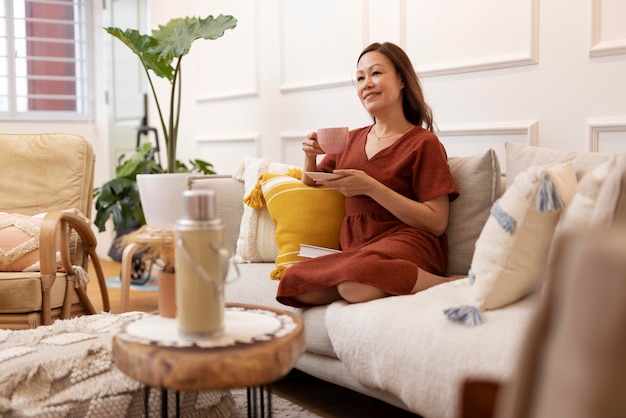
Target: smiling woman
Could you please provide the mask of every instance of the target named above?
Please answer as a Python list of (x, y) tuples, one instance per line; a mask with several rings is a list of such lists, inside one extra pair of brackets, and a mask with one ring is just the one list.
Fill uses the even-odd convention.
[[(435, 134), (431, 108), (426, 104), (417, 75), (406, 53), (397, 45), (390, 43), (374, 43), (363, 50), (357, 60), (356, 76), (358, 97), (373, 119), (374, 124), (350, 131), (345, 149), (337, 153), (325, 153), (319, 130), (310, 134), (302, 142), (305, 157), (303, 182), (312, 187), (318, 182), (315, 172), (332, 173), (341, 177), (320, 182), (345, 195), (345, 213), (339, 234), (341, 253), (305, 260), (288, 268), (282, 277), (277, 293), (277, 300), (286, 305), (303, 307), (328, 304), (338, 300), (354, 303), (365, 302), (392, 295), (412, 294), (452, 279), (446, 277), (448, 245), (445, 233), (448, 224), (449, 204), (459, 196), (447, 163), (447, 153)], [(326, 154), (318, 164), (317, 154)]]

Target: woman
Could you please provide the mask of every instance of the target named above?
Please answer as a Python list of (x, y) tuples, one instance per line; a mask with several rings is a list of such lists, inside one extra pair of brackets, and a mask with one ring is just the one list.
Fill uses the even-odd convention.
[[(286, 270), (279, 284), (276, 299), (283, 304), (300, 307), (326, 304), (342, 299), (352, 303), (364, 302), (391, 295), (412, 294), (450, 279), (444, 277), (447, 261), (447, 240), (444, 232), (448, 224), (449, 203), (459, 196), (448, 167), (445, 149), (433, 132), (434, 126), (431, 108), (425, 103), (418, 78), (408, 57), (402, 49), (391, 43), (373, 43), (362, 52), (357, 62), (356, 83), (359, 100), (375, 121), (372, 125), (351, 131), (346, 149), (341, 154), (329, 154), (317, 165), (315, 157), (323, 152), (316, 140), (316, 132), (309, 134), (302, 142), (305, 155), (304, 171), (335, 172), (343, 177), (322, 183), (334, 188), (345, 196), (346, 215), (341, 226), (340, 245), (342, 252), (303, 261)], [(313, 181), (304, 174), (303, 181), (312, 186)]]

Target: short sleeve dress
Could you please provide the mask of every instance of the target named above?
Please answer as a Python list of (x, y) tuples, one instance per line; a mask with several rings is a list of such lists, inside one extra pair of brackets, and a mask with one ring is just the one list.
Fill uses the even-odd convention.
[[(447, 262), (447, 239), (445, 234), (438, 237), (430, 233), (405, 224), (370, 197), (361, 195), (345, 199), (346, 216), (343, 220), (340, 233), (340, 248), (343, 252), (302, 261), (288, 268), (281, 279), (277, 292), (277, 300), (282, 304), (299, 307), (306, 306), (292, 297), (317, 290), (334, 286), (344, 281), (356, 281), (373, 286), (390, 295), (408, 295), (415, 285), (419, 268), (438, 275), (445, 274)], [(318, 170), (330, 172), (334, 169), (359, 169), (401, 194), (419, 202), (427, 201), (447, 194), (451, 202), (459, 196), (449, 169), (445, 149), (435, 134), (421, 127), (416, 126), (387, 148), (368, 158), (365, 149), (366, 141), (371, 125), (350, 132), (349, 143), (342, 154), (327, 154), (318, 165)]]

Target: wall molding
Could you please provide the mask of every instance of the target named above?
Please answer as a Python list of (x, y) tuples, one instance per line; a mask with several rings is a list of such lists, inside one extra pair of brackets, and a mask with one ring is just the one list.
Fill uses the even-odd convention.
[(233, 143), (250, 142), (254, 143), (260, 140), (261, 135), (259, 133), (255, 134), (234, 134), (230, 133), (226, 135), (196, 135), (193, 142), (200, 143)]
[[(416, 69), (420, 77), (430, 77), (472, 72), (483, 71), (506, 68), (534, 65), (539, 63), (539, 0), (529, 0), (531, 3), (531, 9), (529, 49), (525, 53), (486, 57), (443, 64), (426, 65)], [(402, 0), (402, 7), (404, 11), (404, 15), (406, 18), (406, 0)], [(406, 31), (403, 31), (403, 36), (402, 45), (406, 47)], [(402, 27), (406, 27), (405, 23)]]
[[(281, 43), (280, 59), (281, 77), (280, 90), (281, 94), (300, 92), (329, 89), (349, 86), (353, 86), (353, 80), (349, 77), (338, 77), (333, 79), (304, 81), (305, 82), (288, 83), (284, 83), (285, 65), (284, 47)], [(369, 0), (362, 0), (363, 20), (362, 25), (363, 29), (362, 36), (363, 42), (367, 44), (369, 37)], [(284, 39), (284, 29), (281, 23), (284, 21), (283, 2), (281, 2), (280, 11), (280, 30), (281, 34), (280, 39)]]
[(511, 122), (487, 124), (469, 124), (439, 125), (438, 136), (444, 137), (463, 136), (498, 136), (507, 135), (526, 136), (528, 145), (538, 146), (538, 121), (525, 121), (523, 122)]
[(286, 83), (281, 84), (280, 91), (282, 94), (289, 93), (318, 90), (337, 88), (341, 87), (352, 86), (353, 84), (352, 79), (339, 78), (335, 80), (326, 81), (322, 82), (314, 81), (299, 83), (294, 83), (290, 84)]
[[(518, 121), (512, 122), (476, 124), (446, 124), (438, 125), (439, 129), (435, 133), (439, 136), (451, 137), (454, 136), (494, 136), (507, 135), (526, 136), (528, 145), (538, 146), (538, 121)], [(308, 131), (299, 132), (288, 132), (280, 134), (281, 142), (289, 142), (303, 139), (308, 133)], [(622, 122), (626, 125), (626, 121)]]
[(592, 11), (592, 38), (591, 47), (589, 53), (589, 57), (601, 57), (606, 56), (626, 54), (626, 39), (607, 41), (602, 41), (602, 0), (593, 0)]
[[(539, 60), (539, 0), (529, 0), (531, 4), (530, 35), (528, 51), (522, 53), (506, 55), (481, 57), (476, 59), (459, 61), (450, 63), (429, 65), (420, 67), (417, 71), (420, 77), (430, 77), (507, 68), (534, 65), (538, 64)], [(312, 81), (297, 83), (281, 83), (280, 93), (290, 93), (353, 86), (353, 80), (344, 78), (327, 81)], [(401, 40), (399, 45), (406, 50), (406, 0), (401, 0), (401, 7), (403, 19), (400, 23)], [(368, 44), (369, 12), (368, 0), (363, 0), (363, 38)], [(284, 72), (284, 57), (281, 53), (281, 67)]]
[(260, 15), (258, 3), (257, 1), (253, 1), (254, 9), (254, 20), (256, 23), (254, 30), (255, 33), (253, 39), (254, 39), (255, 57), (255, 77), (254, 86), (249, 89), (235, 89), (217, 94), (210, 94), (197, 96), (195, 100), (197, 104), (229, 100), (234, 100), (255, 97), (260, 97), (260, 35), (260, 30), (258, 22), (260, 21)]
[(514, 67), (533, 65), (537, 64), (538, 60), (533, 52), (529, 50), (529, 54), (516, 54), (508, 56), (500, 56), (486, 57), (474, 60), (469, 60), (443, 65), (422, 66), (417, 71), (420, 77), (431, 77), (455, 74), (483, 71)]
[(590, 120), (588, 124), (589, 128), (589, 150), (593, 152), (599, 152), (600, 137), (603, 132), (626, 132), (626, 119), (599, 119), (597, 120)]
[(220, 101), (241, 99), (244, 98), (259, 97), (260, 95), (258, 87), (258, 83), (256, 88), (250, 90), (234, 91), (213, 95), (208, 95), (196, 97), (195, 101), (199, 104)]

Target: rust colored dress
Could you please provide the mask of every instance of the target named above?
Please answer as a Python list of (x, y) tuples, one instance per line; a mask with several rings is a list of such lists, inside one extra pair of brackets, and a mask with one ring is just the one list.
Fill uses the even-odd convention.
[[(346, 215), (341, 226), (340, 245), (342, 252), (302, 261), (288, 268), (280, 281), (276, 298), (282, 304), (299, 307), (307, 306), (292, 298), (298, 295), (333, 286), (344, 281), (356, 281), (373, 286), (390, 295), (408, 295), (415, 285), (419, 268), (438, 275), (445, 275), (447, 260), (447, 239), (445, 234), (439, 237), (405, 224), (371, 198), (361, 195), (345, 199)], [(359, 169), (401, 194), (417, 201), (424, 202), (447, 194), (451, 202), (459, 195), (449, 170), (446, 153), (437, 136), (421, 127), (414, 127), (389, 147), (380, 151), (369, 160), (365, 151), (366, 138), (372, 126), (350, 131), (350, 138), (344, 153), (333, 155), (328, 153), (318, 165), (318, 170), (330, 172), (334, 169)]]

